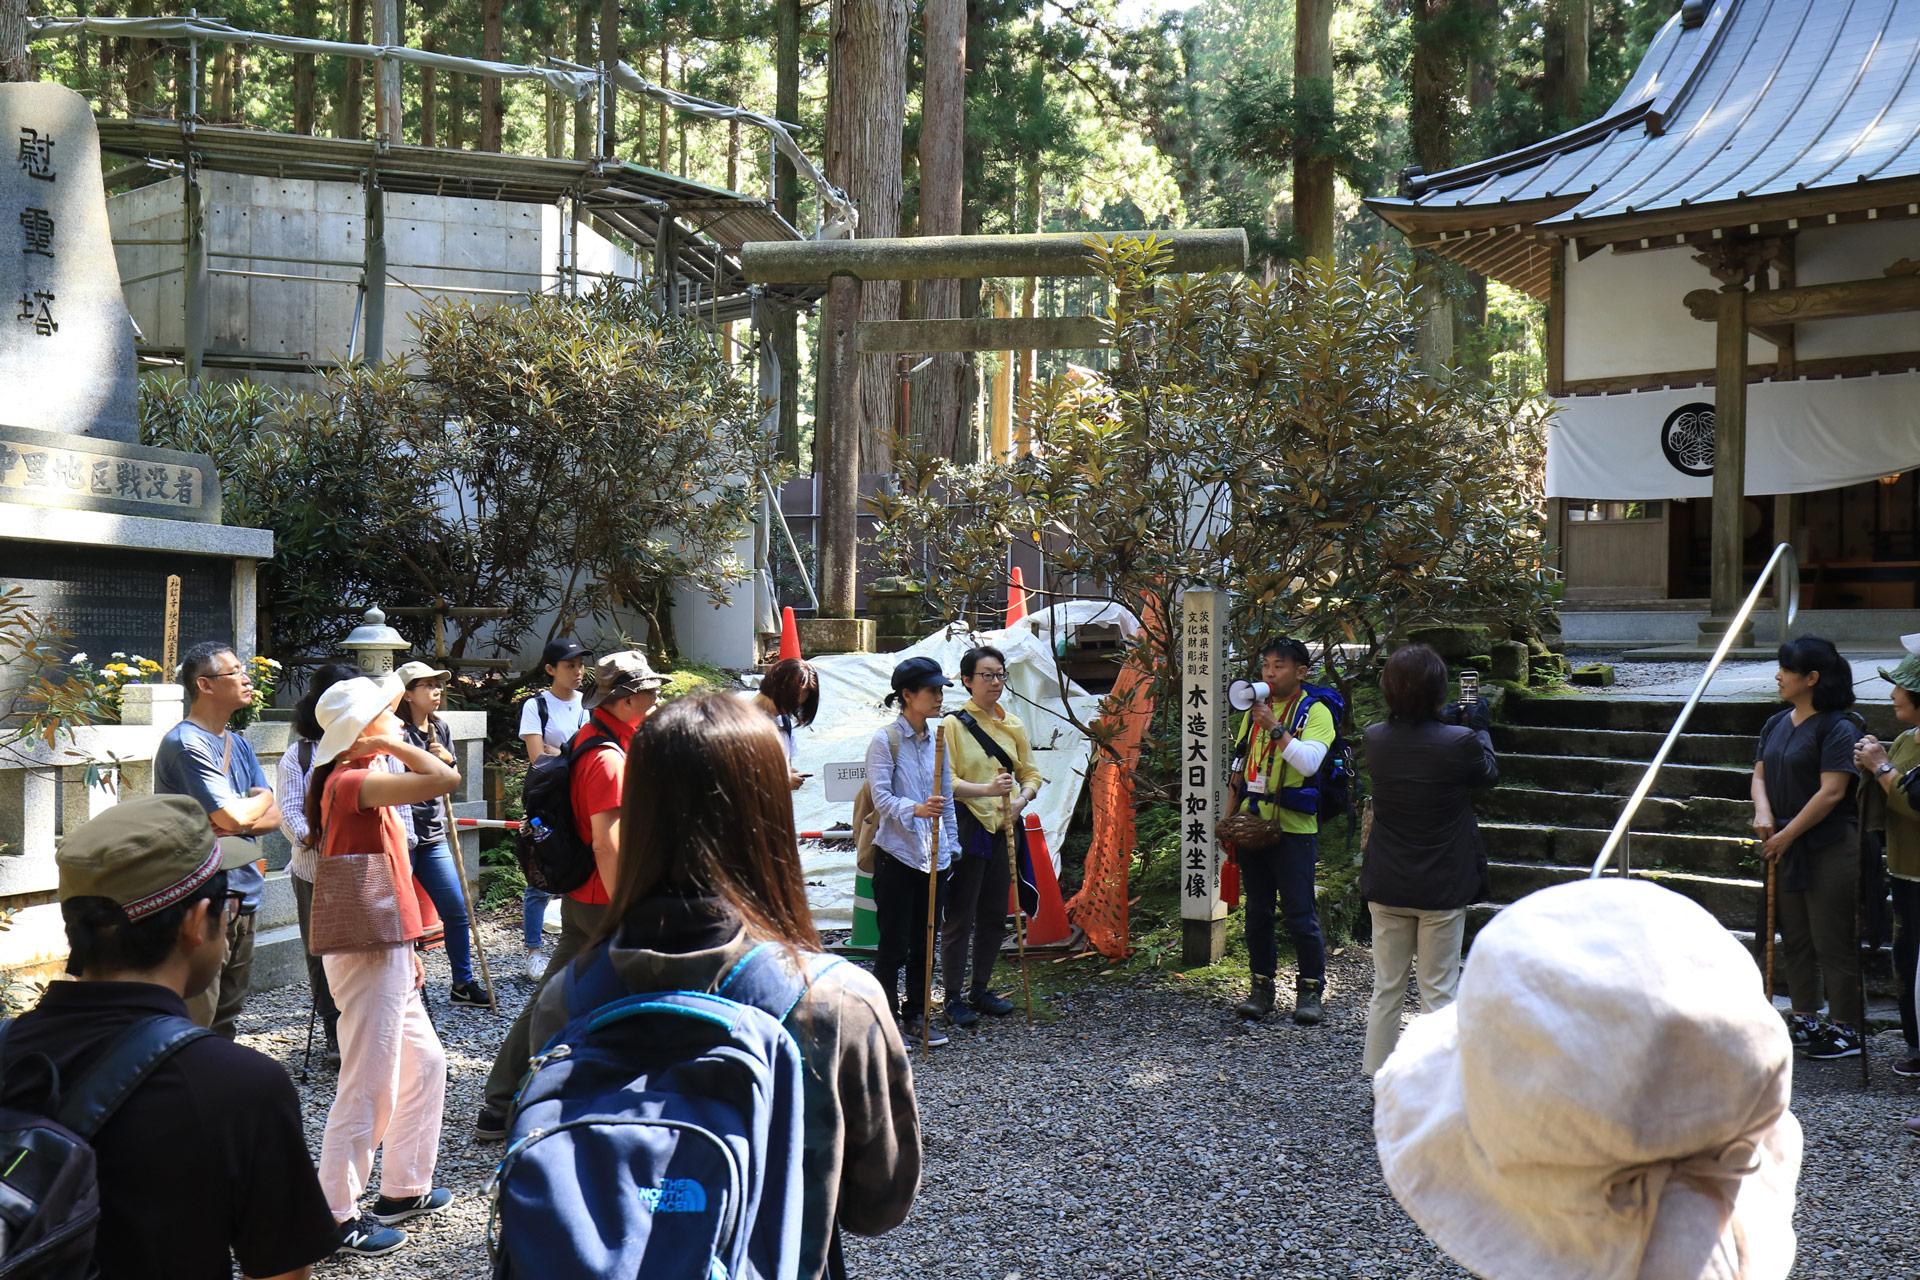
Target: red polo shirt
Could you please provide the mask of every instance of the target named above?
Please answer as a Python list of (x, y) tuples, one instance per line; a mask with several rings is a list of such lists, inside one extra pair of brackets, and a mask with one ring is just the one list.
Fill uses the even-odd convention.
[[(590, 734), (603, 733), (611, 737), (613, 742), (601, 741), (575, 758), (571, 774), (570, 790), (578, 838), (592, 844), (592, 815), (620, 809), (627, 747), (640, 722), (626, 723), (602, 709), (595, 711), (574, 738), (576, 746)], [(568, 894), (571, 899), (586, 905), (606, 904), (611, 900), (597, 868), (584, 885)]]

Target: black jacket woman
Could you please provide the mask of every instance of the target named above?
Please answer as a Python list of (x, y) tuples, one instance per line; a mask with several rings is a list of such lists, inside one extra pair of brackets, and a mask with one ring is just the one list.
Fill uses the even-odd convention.
[(1484, 702), (1442, 709), (1448, 678), (1444, 661), (1427, 645), (1411, 645), (1392, 654), (1380, 683), (1390, 719), (1367, 729), (1362, 744), (1373, 789), (1373, 820), (1364, 851), (1360, 886), (1372, 916), (1375, 980), (1362, 1069), (1371, 1077), (1384, 1064), (1399, 1040), (1406, 989), (1417, 957), (1422, 1010), (1429, 1012), (1453, 1003), (1459, 974), (1466, 908), (1487, 895), (1486, 855), (1472, 805), (1474, 791), (1497, 783), (1498, 770)]
[[(1855, 702), (1851, 667), (1830, 641), (1804, 635), (1781, 645), (1776, 683), (1780, 697), (1791, 706), (1770, 718), (1762, 729), (1751, 789), (1755, 810), (1754, 829), (1776, 884), (1776, 910), (1793, 1010), (1790, 1031), (1797, 1046), (1812, 1059), (1858, 1056), (1862, 1050), (1864, 1007), (1856, 929), (1858, 869), (1858, 813), (1854, 748), (1862, 730), (1848, 712)], [(1818, 1020), (1823, 993), (1831, 1021)]]

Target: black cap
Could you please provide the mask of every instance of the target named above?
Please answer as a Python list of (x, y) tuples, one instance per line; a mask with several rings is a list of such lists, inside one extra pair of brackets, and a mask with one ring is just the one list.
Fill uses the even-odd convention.
[(575, 640), (568, 638), (560, 638), (548, 642), (542, 652), (541, 661), (542, 668), (586, 656), (589, 651)]
[(894, 669), (891, 682), (893, 691), (900, 692), (927, 687), (949, 687), (953, 682), (945, 676), (942, 666), (937, 660), (927, 657), (913, 657), (900, 662)]

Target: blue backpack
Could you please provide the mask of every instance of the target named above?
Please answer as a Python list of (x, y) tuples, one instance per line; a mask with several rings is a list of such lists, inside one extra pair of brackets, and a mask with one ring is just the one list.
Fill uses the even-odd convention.
[[(1313, 704), (1327, 705), (1335, 727), (1335, 737), (1325, 753), (1315, 776), (1303, 786), (1284, 788), (1269, 798), (1282, 807), (1326, 819), (1352, 814), (1352, 783), (1357, 773), (1357, 764), (1353, 750), (1340, 731), (1346, 716), (1346, 699), (1334, 687), (1302, 683), (1303, 692), (1288, 730), (1296, 734), (1303, 731)], [(1236, 756), (1244, 751), (1251, 735), (1252, 718), (1249, 714), (1242, 721), (1235, 745)]]
[(796, 1280), (803, 1196), (803, 1068), (799, 1048), (783, 1024), (811, 981), (843, 960), (804, 952), (806, 974), (792, 973), (778, 944), (762, 943), (738, 963), (715, 993), (679, 991), (633, 994), (617, 976), (605, 946), (564, 974), (568, 1024), (534, 1060), (517, 1099), (506, 1151), (487, 1188), (494, 1201), (488, 1236), (496, 1280), (587, 1280), (644, 1276), (648, 1280)]

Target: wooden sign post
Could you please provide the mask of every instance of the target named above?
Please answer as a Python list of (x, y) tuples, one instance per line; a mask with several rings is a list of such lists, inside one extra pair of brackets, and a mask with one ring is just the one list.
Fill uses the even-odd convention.
[(169, 575), (166, 581), (162, 664), (163, 678), (170, 683), (177, 677), (180, 602), (181, 598), (181, 578), (177, 575)]

